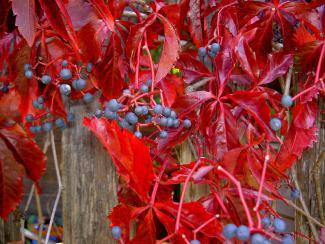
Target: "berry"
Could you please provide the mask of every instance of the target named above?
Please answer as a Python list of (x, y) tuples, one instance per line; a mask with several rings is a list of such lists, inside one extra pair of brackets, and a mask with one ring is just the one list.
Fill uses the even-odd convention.
[(159, 137), (163, 139), (168, 137), (168, 133), (169, 132), (162, 130), (159, 135)]
[(39, 125), (37, 126), (36, 127), (36, 133), (40, 133), (42, 131), (42, 127), (43, 126)]
[(68, 96), (70, 94), (71, 90), (71, 89), (70, 85), (66, 84), (62, 84), (61, 86), (60, 84), (59, 90), (60, 88), (60, 92), (63, 96), (64, 95)]
[(152, 116), (148, 116), (145, 120), (145, 123), (151, 123), (153, 120)]
[(70, 69), (65, 68), (61, 70), (60, 73), (60, 78), (64, 80), (67, 80), (71, 79), (72, 75), (71, 71), (70, 70)]
[(47, 75), (43, 75), (41, 78), (41, 82), (46, 85), (47, 84), (49, 84), (52, 80), (51, 76)]
[(47, 132), (51, 131), (53, 126), (52, 127), (52, 123), (48, 122), (47, 122), (42, 125), (42, 129)]
[(172, 127), (174, 124), (174, 120), (171, 118), (167, 118), (167, 127)]
[(120, 227), (118, 226), (114, 226), (111, 231), (113, 238), (117, 240), (121, 238), (122, 231)]
[(37, 101), (39, 104), (43, 104), (44, 102), (44, 98), (41, 96), (40, 95), (37, 99)]
[(272, 241), (268, 240), (265, 239), (263, 243), (264, 244), (271, 244), (271, 242)]
[(289, 234), (287, 234), (283, 236), (281, 243), (284, 244), (294, 244), (294, 241), (291, 235)]
[(93, 64), (92, 63), (88, 63), (86, 67), (87, 72), (91, 73), (93, 69)]
[(142, 85), (140, 88), (141, 92), (144, 93), (148, 92), (149, 88), (147, 85)]
[(163, 108), (160, 104), (156, 104), (158, 105), (155, 105), (154, 110), (155, 113), (157, 114), (161, 114), (163, 110)]
[(120, 124), (121, 128), (125, 128), (130, 129), (131, 125), (125, 120), (127, 119), (123, 119), (120, 123), (119, 121), (119, 126)]
[(149, 111), (147, 106), (142, 106), (142, 115), (147, 115)]
[(251, 244), (264, 244), (265, 239), (264, 236), (263, 236), (260, 234), (254, 234), (251, 238)]
[(4, 84), (1, 90), (4, 94), (5, 93), (9, 92), (9, 86)]
[(286, 223), (281, 219), (277, 218), (275, 218), (273, 222), (274, 230), (274, 232), (281, 232), (285, 231), (286, 227)]
[(99, 118), (102, 116), (102, 110), (100, 109), (96, 109), (95, 114), (96, 117)]
[(30, 132), (35, 134), (36, 132), (36, 126), (30, 126), (29, 131), (30, 129)]
[(212, 51), (208, 51), (208, 53), (209, 57), (214, 58), (216, 55), (216, 53)]
[(295, 190), (292, 190), (290, 195), (293, 200), (295, 200), (299, 198), (300, 196), (300, 191), (297, 189), (293, 189)]
[(162, 113), (164, 116), (169, 117), (171, 114), (171, 109), (167, 107), (164, 107)]
[(276, 118), (272, 118), (270, 122), (270, 126), (272, 130), (277, 131), (281, 129), (282, 124), (280, 119)]
[(237, 226), (231, 223), (226, 225), (225, 225), (222, 232), (223, 236), (227, 239), (230, 239), (234, 237), (236, 233), (237, 229)]
[(172, 110), (170, 116), (171, 118), (176, 119), (177, 117), (177, 116), (176, 112)]
[(242, 240), (240, 241), (245, 241), (249, 239), (250, 235), (250, 230), (247, 226), (243, 225), (242, 225), (238, 227), (236, 233), (237, 239)]
[(63, 119), (61, 118), (59, 118), (55, 120), (55, 123), (56, 127), (62, 128), (65, 127), (65, 123)]
[(64, 67), (68, 66), (68, 61), (67, 60), (63, 60), (61, 64), (62, 64), (63, 68)]
[(140, 139), (141, 137), (142, 139), (142, 133), (140, 131), (136, 131), (134, 134), (136, 137)]
[(75, 117), (74, 113), (70, 112), (69, 112), (67, 116), (67, 121), (70, 122), (74, 122), (75, 121)]
[(83, 101), (86, 103), (89, 103), (93, 101), (93, 95), (91, 93), (87, 92), (88, 93), (85, 93), (83, 97)]
[(218, 43), (212, 43), (210, 48), (212, 52), (217, 53), (220, 49), (220, 44)]
[(206, 48), (204, 47), (200, 47), (198, 50), (198, 54), (200, 57), (204, 57), (206, 54)]
[(25, 121), (31, 122), (35, 119), (34, 118), (32, 114), (27, 114), (25, 119), (27, 120)]
[(107, 107), (110, 111), (115, 112), (117, 112), (120, 108), (121, 106), (116, 99), (111, 99), (111, 100), (107, 102)]
[(132, 112), (128, 112), (125, 117), (126, 121), (131, 124), (132, 124), (132, 125), (137, 123), (138, 121), (138, 117)]
[(178, 126), (179, 128), (180, 123), (181, 122), (177, 119), (174, 119), (173, 122), (173, 127), (177, 128)]
[(27, 70), (26, 72), (25, 70), (25, 76), (27, 79), (31, 79), (33, 76), (33, 72), (31, 70)]
[(148, 79), (145, 84), (148, 86), (151, 86), (152, 82), (152, 80), (150, 79)]
[(264, 219), (263, 217), (261, 221), (264, 227), (266, 227), (270, 225), (270, 223), (271, 223), (269, 218), (268, 217), (264, 217)]
[(85, 88), (87, 83), (85, 79), (79, 78), (81, 79), (73, 80), (72, 84), (73, 88), (77, 90), (81, 90)]
[(184, 129), (185, 128), (187, 129), (191, 127), (191, 121), (189, 119), (185, 119), (183, 122)]
[(292, 106), (293, 102), (292, 97), (288, 95), (284, 95), (283, 97), (282, 95), (281, 104), (282, 106), (287, 108), (291, 106)]
[(39, 104), (38, 104), (37, 100), (33, 100), (32, 103), (32, 104), (34, 107), (35, 108), (39, 108)]
[(131, 93), (132, 92), (128, 89), (124, 89), (123, 91), (123, 95), (130, 95)]
[(115, 112), (110, 111), (107, 107), (104, 112), (106, 118), (116, 120), (114, 119), (118, 119), (118, 114)]
[(136, 115), (141, 115), (143, 111), (143, 107), (141, 106), (137, 106), (139, 107), (136, 107), (134, 111)]
[(23, 68), (24, 66), (24, 71), (30, 70), (32, 68), (30, 64), (24, 64)]
[(161, 118), (160, 118), (158, 123), (162, 126), (167, 126), (168, 120), (167, 118), (163, 117)]
[(191, 239), (190, 244), (200, 244), (200, 241), (198, 240), (192, 240)]

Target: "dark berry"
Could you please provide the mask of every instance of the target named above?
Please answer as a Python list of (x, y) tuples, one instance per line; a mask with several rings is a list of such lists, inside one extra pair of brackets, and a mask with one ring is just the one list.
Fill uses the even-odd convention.
[(25, 70), (25, 76), (27, 79), (31, 79), (33, 76), (33, 72), (31, 70), (27, 70), (26, 72)]
[(39, 104), (43, 104), (44, 102), (44, 98), (41, 96), (40, 95), (37, 99), (37, 101)]
[(250, 235), (250, 230), (247, 226), (243, 225), (242, 225), (238, 227), (236, 233), (237, 239), (242, 240), (240, 241), (245, 241), (249, 239)]
[(216, 55), (216, 53), (212, 51), (208, 51), (208, 55), (212, 58), (214, 58)]
[(115, 112), (113, 112), (107, 108), (106, 107), (104, 113), (106, 118), (115, 120), (118, 119), (118, 114)]
[(282, 96), (281, 102), (282, 106), (287, 108), (291, 106), (292, 106), (293, 102), (292, 97), (288, 95), (283, 95), (285, 96)]
[(171, 118), (176, 119), (177, 117), (177, 116), (176, 112), (172, 110), (170, 116)]
[(69, 112), (67, 116), (67, 121), (70, 122), (74, 122), (75, 121), (75, 117), (74, 113), (70, 112)]
[(284, 235), (281, 241), (282, 244), (294, 244), (294, 240), (292, 236), (289, 234), (285, 234), (287, 235)]
[(155, 105), (154, 110), (155, 113), (157, 114), (161, 114), (163, 110), (163, 108), (160, 104), (156, 104), (158, 105)]
[(32, 103), (34, 108), (39, 108), (39, 104), (37, 100), (33, 100)]
[(169, 132), (162, 130), (159, 135), (159, 137), (163, 139), (168, 137), (168, 133)]
[(223, 227), (223, 231), (222, 232), (223, 236), (227, 239), (231, 239), (232, 238), (236, 235), (237, 227), (237, 226), (231, 223), (229, 224), (228, 224)]
[(265, 239), (264, 236), (263, 236), (260, 234), (254, 234), (251, 238), (251, 244), (264, 244)]
[(143, 112), (142, 108), (143, 110), (142, 106), (137, 106), (139, 107), (136, 107), (134, 111), (136, 115), (142, 115), (142, 110)]
[(36, 126), (30, 126), (29, 131), (34, 134), (38, 131), (36, 131)]
[(113, 238), (117, 240), (121, 238), (122, 231), (120, 227), (118, 226), (114, 226), (111, 231)]
[(63, 60), (61, 64), (62, 64), (63, 68), (64, 67), (68, 66), (68, 61), (67, 60)]
[(47, 84), (49, 84), (52, 80), (51, 76), (47, 75), (43, 75), (41, 78), (41, 82), (46, 85)]
[(137, 131), (133, 134), (138, 138), (142, 138), (142, 133), (139, 131)]
[(275, 218), (273, 222), (274, 232), (284, 232), (286, 228), (286, 224), (282, 219), (276, 218)]
[(192, 240), (191, 239), (190, 244), (200, 244), (200, 241), (198, 240)]
[(25, 121), (31, 122), (35, 119), (34, 118), (32, 114), (27, 114), (25, 119), (27, 120)]
[(71, 89), (70, 85), (66, 84), (62, 84), (61, 86), (60, 84), (59, 90), (60, 88), (60, 93), (63, 95), (68, 96), (70, 94), (71, 90)]
[(217, 53), (220, 49), (220, 44), (218, 43), (212, 43), (210, 47), (210, 48), (212, 52)]
[(294, 200), (295, 200), (299, 198), (300, 196), (300, 191), (297, 189), (293, 189), (295, 190), (292, 190), (290, 195), (293, 201)]
[(87, 72), (91, 73), (93, 69), (93, 64), (92, 63), (88, 63), (86, 67)]
[(107, 102), (107, 107), (110, 111), (115, 112), (117, 112), (120, 108), (121, 106), (116, 99), (111, 99), (111, 100)]
[(142, 85), (140, 88), (141, 92), (144, 93), (148, 92), (149, 91), (149, 87), (146, 85)]
[(185, 128), (187, 129), (191, 127), (191, 121), (189, 119), (185, 119), (183, 122), (184, 129)]
[(32, 68), (30, 64), (24, 64), (24, 71), (30, 70)]
[(265, 227), (269, 226), (271, 222), (269, 218), (268, 217), (264, 217), (264, 219), (263, 217), (261, 221), (263, 225)]
[(132, 112), (128, 112), (125, 117), (126, 120), (128, 120), (126, 121), (132, 125), (137, 123), (138, 121), (138, 117)]
[(150, 85), (151, 87), (152, 81), (151, 79), (148, 79), (145, 84), (149, 87)]
[(102, 116), (102, 110), (100, 109), (96, 109), (95, 114), (96, 117), (99, 118)]
[(89, 103), (93, 101), (93, 95), (91, 93), (87, 92), (88, 93), (85, 93), (83, 97), (83, 101), (86, 103)]
[(162, 113), (164, 116), (169, 117), (171, 114), (171, 109), (168, 107), (164, 107)]
[(271, 242), (272, 241), (268, 240), (265, 239), (263, 243), (264, 244), (271, 244)]
[(276, 118), (272, 118), (270, 122), (270, 126), (272, 130), (277, 131), (281, 129), (282, 124), (280, 119)]
[(198, 50), (198, 54), (200, 57), (204, 57), (206, 54), (206, 48), (204, 47), (200, 47)]
[(167, 118), (167, 127), (172, 127), (174, 124), (174, 120), (171, 118)]
[(51, 122), (47, 122), (42, 125), (42, 129), (47, 132), (51, 131), (52, 130), (52, 126), (53, 127)]
[(61, 118), (59, 118), (55, 120), (55, 126), (61, 128), (65, 127), (65, 123), (63, 119)]
[(2, 87), (1, 91), (4, 93), (8, 93), (9, 91), (9, 86), (4, 84)]
[(64, 80), (67, 80), (71, 79), (72, 75), (71, 71), (70, 70), (70, 69), (65, 68), (61, 70), (60, 73), (60, 78)]
[(77, 90), (81, 90), (85, 88), (87, 83), (85, 79), (79, 78), (81, 79), (74, 80), (72, 83), (73, 88)]
[(142, 115), (146, 115), (150, 112), (149, 111), (147, 106), (142, 106)]
[(36, 127), (36, 133), (40, 133), (42, 131), (42, 127), (43, 126), (39, 125), (37, 126)]
[(148, 116), (145, 120), (145, 123), (151, 123), (153, 120), (152, 116)]
[(179, 128), (180, 123), (179, 119), (174, 119), (173, 122), (173, 127), (177, 128), (178, 126)]
[(168, 119), (164, 117), (163, 117), (159, 119), (159, 124), (162, 126), (167, 126)]

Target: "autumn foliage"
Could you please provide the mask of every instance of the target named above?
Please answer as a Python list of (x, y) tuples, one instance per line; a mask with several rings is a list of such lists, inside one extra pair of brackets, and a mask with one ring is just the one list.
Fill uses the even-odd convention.
[[(45, 170), (45, 156), (33, 139), (36, 133), (50, 131), (53, 127), (64, 129), (70, 120), (62, 98), (88, 103), (96, 99), (95, 93), (99, 93), (99, 110), (82, 121), (98, 138), (112, 158), (119, 176), (118, 198), (120, 203), (108, 214), (112, 225), (121, 227), (120, 243), (188, 243), (195, 238), (202, 243), (222, 243), (225, 239), (223, 229), (226, 224), (248, 225), (251, 236), (259, 232), (266, 239), (281, 240), (287, 232), (276, 233), (273, 227), (264, 228), (261, 219), (272, 216), (279, 217), (269, 201), (286, 200), (279, 191), (280, 183), (293, 188), (287, 172), (317, 139), (318, 100), (324, 95), (325, 6), (323, 1), (243, 1), (187, 0), (177, 1), (103, 0), (0, 0), (0, 216), (4, 218), (19, 205), (23, 191), (22, 178), (25, 174), (37, 184)], [(189, 203), (183, 199), (190, 183), (205, 185), (209, 193)], [(179, 162), (179, 146), (185, 142), (192, 148), (193, 162)], [(160, 114), (154, 108), (158, 104), (176, 113), (168, 125), (168, 112)], [(133, 113), (137, 106), (145, 106), (137, 115), (137, 120), (127, 113)], [(120, 106), (116, 111), (107, 104), (114, 98)], [(282, 101), (285, 94), (294, 102), (288, 106)], [(137, 226), (134, 236), (130, 237), (130, 224)], [(274, 128), (273, 118), (278, 119), (280, 128)], [(219, 49), (213, 52), (212, 43), (219, 44)], [(43, 79), (44, 74), (50, 76), (50, 81)], [(72, 73), (63, 73), (62, 69), (67, 69)]]

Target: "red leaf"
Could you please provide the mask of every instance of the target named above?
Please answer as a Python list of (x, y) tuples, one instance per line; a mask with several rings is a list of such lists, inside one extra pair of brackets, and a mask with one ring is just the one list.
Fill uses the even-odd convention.
[(12, 152), (18, 162), (22, 164), (26, 170), (27, 176), (37, 184), (41, 177), (44, 175), (46, 167), (45, 163), (46, 157), (39, 147), (33, 140), (29, 138), (22, 128), (16, 125), (10, 127), (0, 128), (0, 136), (6, 143), (8, 147)]
[(115, 22), (111, 12), (110, 11), (108, 5), (107, 6), (103, 0), (92, 0), (90, 1), (98, 12), (101, 17), (105, 23), (108, 28), (113, 32), (114, 32), (114, 28)]
[(134, 189), (145, 202), (148, 201), (148, 194), (152, 184), (154, 177), (152, 162), (150, 155), (149, 150), (144, 143), (129, 132), (125, 130), (121, 130), (115, 122), (111, 123), (104, 119), (98, 119), (95, 117), (91, 119), (87, 118), (84, 119), (84, 125), (95, 134), (111, 156), (117, 168), (119, 174), (129, 183), (130, 187)]
[(142, 219), (141, 217), (141, 220), (136, 231), (136, 235), (135, 236), (130, 243), (136, 244), (141, 243), (153, 244), (156, 243), (156, 228), (154, 220), (153, 210), (151, 209), (150, 208)]
[(20, 116), (19, 107), (21, 103), (21, 99), (20, 95), (16, 90), (12, 89), (9, 90), (11, 91), (7, 93), (0, 96), (0, 125), (3, 120), (11, 119), (15, 120), (17, 119), (18, 121)]
[(198, 48), (204, 45), (203, 42), (203, 30), (201, 21), (200, 0), (189, 0), (189, 10), (188, 14), (190, 25), (190, 32), (194, 42)]
[(317, 103), (314, 101), (310, 102), (304, 103), (299, 103), (296, 107), (295, 106), (292, 112), (293, 114), (293, 122), (295, 127), (304, 129), (308, 129), (313, 127), (315, 123), (317, 117), (318, 109)]
[(36, 28), (35, 7), (35, 1), (33, 0), (12, 0), (12, 8), (13, 12), (16, 16), (16, 24), (21, 34), (26, 40), (30, 48), (33, 44), (36, 34)]
[(16, 209), (16, 207), (20, 201), (22, 196), (23, 190), (23, 166), (17, 163), (11, 151), (7, 148), (6, 143), (2, 140), (0, 140), (0, 217), (7, 219), (9, 213)]
[(165, 37), (163, 48), (158, 64), (155, 80), (158, 82), (167, 75), (176, 62), (180, 51), (180, 42), (176, 31), (174, 27), (169, 21), (168, 19), (161, 15), (158, 15), (159, 19), (163, 22), (164, 28), (164, 39)]
[(184, 84), (182, 78), (177, 77), (176, 75), (172, 75), (168, 74), (165, 78), (160, 81), (157, 86), (158, 87), (162, 89), (165, 103), (168, 106), (172, 106), (172, 105), (178, 96), (183, 95), (184, 95)]
[(271, 54), (268, 56), (268, 60), (260, 79), (259, 85), (270, 83), (279, 77), (285, 75), (289, 67), (293, 64), (293, 55), (291, 54), (284, 54), (283, 52), (279, 52), (277, 53)]

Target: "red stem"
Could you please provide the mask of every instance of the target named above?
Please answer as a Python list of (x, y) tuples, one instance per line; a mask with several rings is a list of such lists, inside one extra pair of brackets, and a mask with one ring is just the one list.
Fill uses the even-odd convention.
[(154, 204), (157, 193), (160, 183), (161, 178), (167, 166), (168, 162), (169, 161), (165, 160), (160, 170), (158, 177), (156, 177), (155, 185), (154, 186), (151, 197), (150, 201), (150, 205), (153, 206)]
[(157, 242), (156, 243), (156, 244), (160, 244), (168, 240), (174, 236), (176, 234), (174, 233), (171, 234), (162, 239)]
[(140, 40), (137, 52), (137, 61), (136, 66), (135, 81), (135, 88), (138, 89), (139, 87), (139, 72), (140, 60), (141, 44), (142, 40), (141, 42)]
[(194, 235), (194, 239), (196, 239), (196, 236), (197, 232), (198, 232), (207, 225), (212, 222), (216, 219), (220, 217), (219, 216), (218, 214), (214, 216), (202, 224), (197, 228), (194, 230), (193, 231)]
[[(146, 51), (148, 55), (149, 59), (150, 66), (151, 72), (152, 81), (151, 88), (151, 92), (153, 92), (155, 87), (155, 78), (154, 67), (152, 57), (150, 51), (148, 47), (147, 38), (147, 34), (145, 31), (144, 36), (145, 44), (144, 48)], [(153, 95), (150, 96), (150, 97), (152, 104), (156, 104), (153, 98)]]
[(322, 46), (322, 48), (319, 60), (318, 62), (316, 74), (314, 83), (317, 83), (319, 79), (320, 72), (322, 61), (324, 57), (325, 51), (325, 41)]

